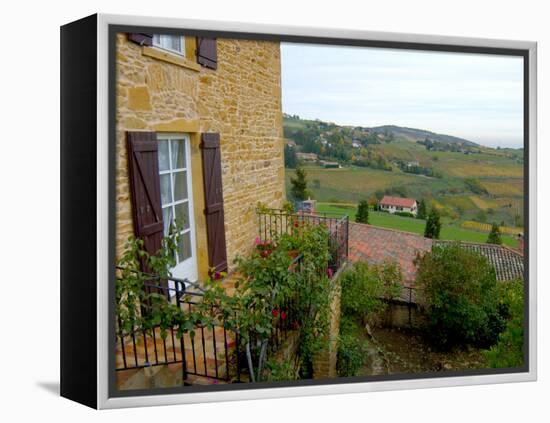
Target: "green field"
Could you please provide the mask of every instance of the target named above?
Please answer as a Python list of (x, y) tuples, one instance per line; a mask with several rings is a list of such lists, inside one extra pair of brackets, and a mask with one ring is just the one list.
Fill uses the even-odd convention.
[[(314, 165), (306, 165), (305, 169), (307, 174), (308, 186), (313, 198), (321, 202), (334, 203), (354, 203), (372, 197), (376, 191), (398, 189), (404, 194), (391, 194), (393, 195), (410, 197), (418, 200), (423, 198), (427, 200), (430, 206), (437, 207), (441, 215), (457, 221), (464, 220), (477, 220), (480, 212), (487, 214), (486, 221), (500, 223), (504, 221), (506, 226), (516, 226), (515, 215), (523, 212), (523, 178), (494, 176), (479, 178), (481, 185), (487, 189), (488, 194), (476, 194), (466, 190), (463, 178), (447, 174), (440, 178), (405, 173), (395, 167), (392, 172), (362, 167), (348, 166), (337, 169), (328, 169)], [(290, 179), (294, 173), (292, 169), (286, 169), (286, 190), (290, 193)], [(460, 153), (439, 153), (448, 155)]]
[[(387, 213), (370, 211), (369, 216), (370, 225), (410, 232), (422, 235), (424, 233), (425, 221), (418, 219), (411, 218), (393, 215)], [(485, 243), (487, 239), (487, 233), (464, 229), (456, 226), (455, 224), (446, 223), (444, 219), (441, 231), (440, 238), (444, 240), (451, 240), (481, 243)], [(317, 203), (317, 211), (320, 212), (347, 214), (351, 220), (355, 220), (356, 207), (352, 205), (343, 205), (327, 203)], [(504, 244), (511, 247), (517, 247), (517, 241), (514, 237), (502, 235), (502, 239)]]

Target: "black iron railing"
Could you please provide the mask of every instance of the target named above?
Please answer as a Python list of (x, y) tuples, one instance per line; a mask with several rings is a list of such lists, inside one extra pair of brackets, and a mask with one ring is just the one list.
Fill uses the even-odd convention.
[(323, 225), (327, 228), (329, 235), (328, 247), (330, 254), (329, 268), (335, 273), (341, 268), (348, 259), (349, 249), (349, 216), (332, 213), (306, 213), (302, 212), (294, 213), (289, 213), (283, 210), (275, 209), (266, 209), (258, 211), (258, 220), (259, 236), (264, 240), (271, 240), (275, 237), (285, 233), (290, 234), (292, 230), (292, 226), (297, 222), (307, 222), (311, 224)]
[[(163, 338), (159, 324), (149, 329), (136, 329), (124, 334), (121, 329), (124, 325), (120, 318), (117, 323), (116, 356), (116, 370), (120, 371), (144, 368), (161, 365), (182, 364), (182, 380), (186, 381), (190, 375), (227, 381), (240, 378), (238, 363), (240, 362), (238, 343), (238, 334), (227, 329), (224, 320), (219, 321), (211, 327), (199, 324), (192, 328), (193, 335), (190, 330), (179, 336), (175, 327), (168, 328)], [(176, 278), (170, 278), (161, 284), (154, 275), (146, 275), (149, 280), (144, 283), (144, 289), (147, 294), (155, 293), (160, 294), (170, 303), (187, 313), (192, 313), (202, 299), (203, 294), (198, 290), (189, 281)]]
[[(118, 318), (116, 330), (116, 371), (126, 371), (164, 365), (181, 364), (182, 382), (188, 383), (189, 375), (227, 382), (241, 382), (247, 380), (248, 367), (246, 359), (245, 346), (239, 333), (228, 328), (227, 321), (222, 318), (212, 327), (198, 324), (178, 337), (177, 327), (169, 327), (163, 338), (160, 324), (148, 329), (137, 328), (129, 332), (123, 332), (124, 323)], [(162, 281), (156, 276), (141, 273), (149, 280), (144, 285), (145, 294), (159, 294), (167, 301), (186, 313), (193, 313), (198, 307), (204, 295), (199, 284), (172, 277)], [(274, 322), (268, 345), (271, 352), (277, 351), (295, 327), (296, 298), (288, 297), (280, 304), (277, 316), (273, 316)], [(252, 333), (250, 343), (252, 355), (255, 359), (259, 355), (260, 341)], [(292, 262), (289, 271), (297, 272), (301, 270), (302, 256), (298, 255)], [(218, 315), (212, 305), (212, 315)], [(141, 307), (143, 312), (148, 307)]]

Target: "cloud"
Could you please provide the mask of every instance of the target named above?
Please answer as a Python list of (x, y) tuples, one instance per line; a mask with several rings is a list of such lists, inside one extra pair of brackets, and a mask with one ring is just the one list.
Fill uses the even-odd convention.
[(317, 118), (342, 124), (373, 126), (384, 124), (392, 124), (419, 128), (466, 138), (488, 145), (520, 147), (523, 143), (523, 58), (506, 56), (404, 50), (283, 43), (281, 47), (282, 65), (283, 111), (307, 118)]

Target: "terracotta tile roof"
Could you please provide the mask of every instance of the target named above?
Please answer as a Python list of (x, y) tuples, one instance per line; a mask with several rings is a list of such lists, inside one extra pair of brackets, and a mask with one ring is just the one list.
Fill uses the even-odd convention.
[(384, 205), (400, 207), (407, 207), (409, 208), (414, 206), (416, 202), (416, 200), (409, 198), (405, 198), (389, 196), (384, 196), (380, 202), (380, 204)]
[[(524, 260), (522, 254), (512, 249), (503, 246), (491, 244), (483, 244), (460, 242), (461, 247), (480, 254), (486, 257), (490, 263), (494, 266), (496, 273), (497, 281), (504, 281), (516, 279), (518, 278), (523, 279), (524, 275)], [(443, 241), (439, 240), (434, 242), (434, 245), (448, 245), (451, 241)]]
[[(417, 253), (430, 251), (433, 245), (447, 245), (453, 241), (432, 240), (416, 234), (350, 222), (349, 233), (349, 260), (353, 263), (359, 261), (366, 261), (372, 264), (379, 264), (387, 260), (398, 262), (402, 270), (404, 282), (403, 292), (400, 296), (402, 300), (416, 302), (415, 287), (416, 270), (413, 261)], [(497, 245), (468, 243), (459, 244), (464, 248), (484, 255), (495, 268), (497, 280), (504, 281), (523, 277), (524, 264), (522, 255), (518, 252), (506, 247)]]
[(390, 260), (398, 262), (402, 269), (405, 285), (409, 286), (413, 284), (416, 276), (416, 271), (413, 261), (416, 256), (417, 252), (423, 252), (431, 250), (432, 244), (432, 240), (416, 234), (388, 229), (350, 222), (349, 235), (349, 257), (351, 262), (362, 261), (366, 261), (372, 264), (382, 263), (386, 260)]

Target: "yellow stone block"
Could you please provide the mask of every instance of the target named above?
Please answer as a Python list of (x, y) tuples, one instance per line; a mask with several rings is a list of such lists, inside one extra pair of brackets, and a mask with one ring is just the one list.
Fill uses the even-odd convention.
[(183, 132), (192, 133), (199, 132), (199, 119), (193, 120), (180, 119), (176, 119), (171, 121), (158, 123), (153, 126), (154, 130), (160, 132)]
[(148, 87), (146, 86), (140, 86), (138, 87), (133, 87), (128, 89), (128, 108), (135, 110), (152, 110), (151, 104)]

